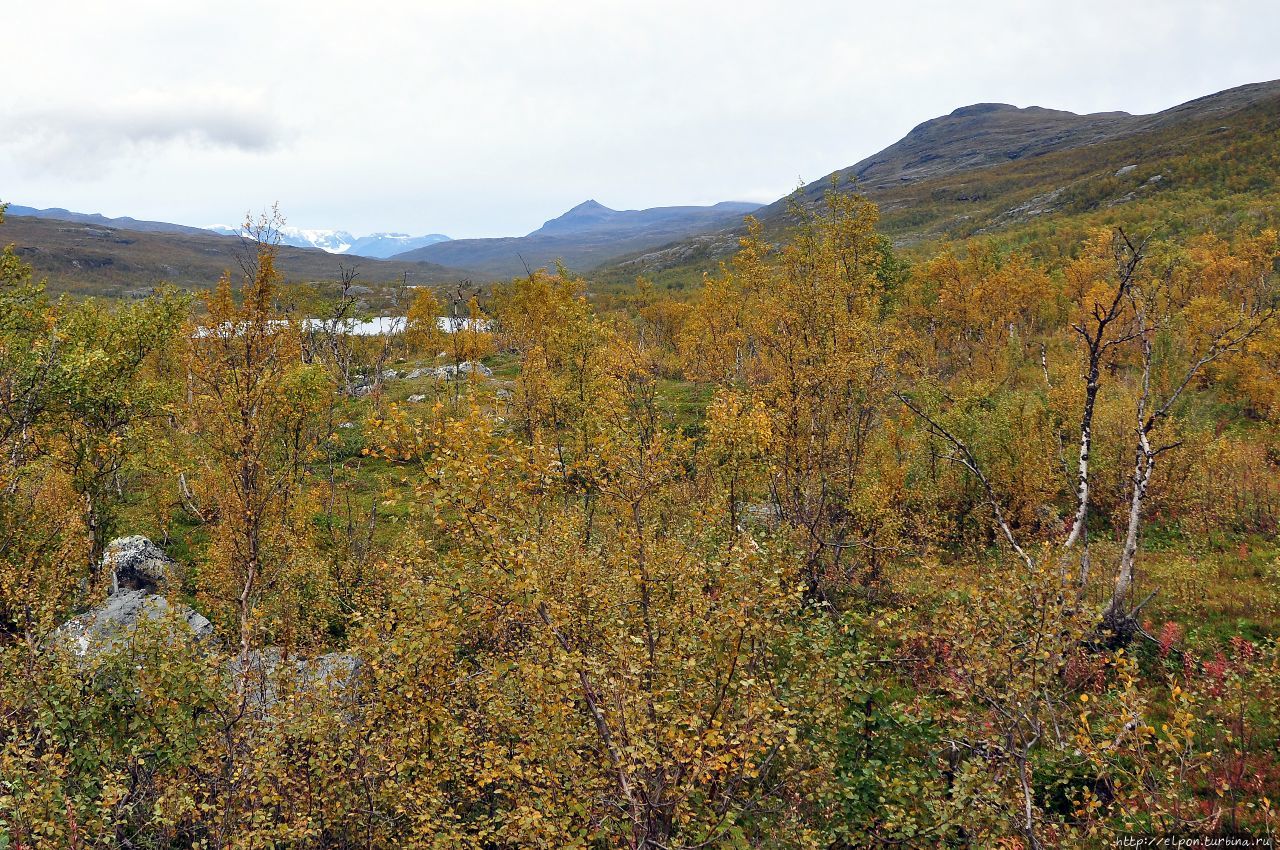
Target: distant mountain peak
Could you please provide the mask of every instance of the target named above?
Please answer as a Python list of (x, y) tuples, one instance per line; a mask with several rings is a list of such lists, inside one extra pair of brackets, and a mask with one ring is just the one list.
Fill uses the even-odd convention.
[(711, 206), (676, 206), (642, 209), (613, 210), (592, 198), (578, 204), (526, 236), (449, 241), (396, 255), (399, 260), (420, 260), (462, 268), (499, 278), (520, 274), (527, 268), (551, 267), (556, 261), (562, 261), (570, 268), (583, 271), (625, 254), (652, 248), (694, 235), (731, 229), (741, 225), (743, 216), (759, 208), (759, 203), (721, 202)]
[(533, 233), (549, 234), (580, 230), (585, 227), (591, 227), (604, 224), (622, 214), (605, 206), (592, 198), (573, 207), (559, 216), (544, 222), (543, 226)]
[[(449, 237), (439, 233), (415, 236), (403, 233), (380, 232), (358, 237), (340, 230), (283, 227), (279, 233), (282, 244), (292, 247), (306, 248), (311, 247), (335, 254), (344, 254), (377, 259), (387, 259), (394, 255), (444, 241), (449, 241)], [(227, 236), (248, 236), (243, 228), (220, 225), (209, 225), (206, 229), (217, 234)]]
[(654, 226), (673, 226), (678, 230), (685, 226), (674, 222), (700, 221), (699, 226), (709, 226), (715, 222), (729, 221), (733, 226), (741, 223), (739, 217), (760, 208), (759, 203), (724, 201), (708, 206), (679, 206), (618, 210), (607, 207), (591, 198), (575, 206), (559, 216), (546, 222), (528, 236), (560, 236), (621, 229), (626, 230), (646, 229)]

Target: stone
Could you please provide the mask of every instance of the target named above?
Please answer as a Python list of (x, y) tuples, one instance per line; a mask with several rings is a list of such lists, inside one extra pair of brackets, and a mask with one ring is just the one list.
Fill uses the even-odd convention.
[(425, 401), (427, 397), (425, 394), (413, 394), (408, 397), (408, 402), (413, 403), (420, 403)]
[(175, 564), (164, 551), (145, 536), (136, 535), (112, 540), (107, 546), (103, 559), (103, 570), (110, 570), (113, 577), (113, 593), (123, 589), (150, 590), (162, 589), (175, 582)]
[(741, 515), (743, 521), (750, 524), (756, 524), (775, 529), (782, 521), (783, 517), (781, 506), (774, 502), (761, 502), (759, 503), (744, 503), (740, 505)]
[[(103, 559), (103, 568), (112, 570), (113, 592), (100, 604), (62, 624), (50, 636), (46, 645), (65, 647), (76, 657), (87, 660), (126, 646), (140, 627), (171, 627), (164, 637), (212, 652), (223, 649), (211, 622), (187, 605), (168, 599), (156, 590), (176, 585), (176, 564), (156, 544), (142, 535), (111, 540)], [(311, 657), (288, 656), (275, 646), (251, 651), (246, 666), (237, 655), (224, 662), (222, 668), (233, 684), (240, 675), (248, 677), (250, 705), (265, 718), (279, 700), (281, 687), (286, 683), (304, 695), (350, 700), (364, 663), (353, 653), (333, 652)]]
[(209, 621), (189, 606), (169, 602), (162, 593), (177, 588), (177, 565), (162, 549), (145, 536), (137, 535), (114, 539), (106, 546), (101, 567), (111, 575), (111, 592), (103, 602), (65, 623), (54, 631), (53, 640), (68, 645), (78, 656), (89, 657), (108, 651), (128, 640), (142, 623), (159, 623), (173, 617), (177, 626), (176, 637), (198, 643), (212, 644), (215, 640), (214, 629)]
[(1137, 165), (1131, 164), (1122, 167), (1115, 172), (1115, 176), (1118, 177), (1124, 176), (1134, 171), (1137, 167)]
[(246, 669), (238, 656), (228, 661), (226, 669), (233, 678), (248, 674), (249, 682), (249, 698), (258, 709), (269, 709), (279, 701), (279, 687), (283, 679), (290, 678), (295, 688), (310, 695), (323, 695), (339, 698), (349, 696), (363, 668), (363, 662), (352, 653), (336, 652), (310, 657), (291, 656), (287, 661), (278, 647), (268, 647), (250, 652)]
[(196, 643), (212, 646), (216, 641), (212, 624), (202, 615), (185, 605), (170, 603), (165, 597), (139, 589), (133, 589), (111, 594), (106, 601), (60, 626), (54, 633), (54, 640), (68, 646), (80, 657), (93, 657), (117, 647), (129, 640), (142, 623), (159, 623), (171, 617), (175, 617), (177, 628), (176, 637)]
[(467, 361), (457, 365), (450, 364), (436, 368), (433, 375), (439, 380), (457, 380), (474, 373), (486, 378), (492, 377), (492, 370), (483, 364), (476, 361)]

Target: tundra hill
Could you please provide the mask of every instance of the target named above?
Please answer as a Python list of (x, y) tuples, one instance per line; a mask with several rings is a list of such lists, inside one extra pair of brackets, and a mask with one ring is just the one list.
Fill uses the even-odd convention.
[[(46, 278), (51, 291), (110, 297), (128, 297), (143, 294), (162, 282), (193, 289), (212, 287), (224, 271), (238, 269), (238, 257), (246, 250), (242, 240), (208, 233), (147, 232), (46, 218), (6, 215), (0, 230), (0, 244), (15, 244), (18, 255), (33, 266), (36, 278)], [(362, 284), (399, 280), (405, 274), (410, 284), (448, 283), (466, 277), (469, 273), (425, 262), (382, 260), (336, 256), (317, 249), (281, 247), (277, 266), (289, 282), (332, 280), (338, 277), (340, 263), (359, 268)]]
[(6, 211), (6, 217), (28, 217), (58, 220), (142, 232), (181, 233), (195, 235), (205, 235), (211, 232), (206, 229), (158, 221), (140, 220), (129, 217), (109, 217), (99, 214), (80, 213), (61, 208), (39, 209), (10, 203)]
[(425, 261), (474, 270), (479, 275), (492, 278), (507, 278), (524, 273), (525, 269), (552, 265), (558, 260), (576, 271), (586, 271), (611, 259), (669, 243), (690, 236), (732, 229), (741, 225), (743, 216), (758, 208), (758, 203), (724, 202), (709, 206), (683, 206), (621, 211), (611, 209), (591, 199), (569, 210), (526, 236), (482, 239), (461, 239), (442, 242), (397, 255), (392, 259)]
[[(907, 255), (927, 253), (946, 241), (988, 236), (1013, 245), (1036, 244), (1039, 250), (1063, 251), (1094, 226), (1160, 227), (1173, 232), (1232, 229), (1243, 223), (1273, 223), (1280, 219), (1280, 81), (1237, 87), (1146, 116), (1110, 113), (1082, 115), (1033, 107), (1023, 109), (1003, 104), (977, 104), (921, 124), (899, 142), (757, 211), (768, 237), (779, 240), (794, 223), (793, 203), (814, 208), (828, 189), (862, 192), (881, 206), (881, 228)], [(605, 285), (624, 286), (640, 274), (668, 286), (687, 286), (734, 251), (743, 229), (688, 239), (615, 261), (597, 274)]]

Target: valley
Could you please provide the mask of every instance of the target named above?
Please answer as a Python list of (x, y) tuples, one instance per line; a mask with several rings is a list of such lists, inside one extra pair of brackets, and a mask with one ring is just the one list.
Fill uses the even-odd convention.
[[(277, 210), (226, 231), (21, 206), (0, 217), (0, 504), (0, 850), (571, 848), (578, 850), (1102, 849), (1135, 841), (1268, 846), (1280, 830), (1280, 320), (1280, 81), (1238, 86), (1147, 115), (974, 103), (920, 123), (897, 143), (766, 204), (745, 201), (621, 210), (587, 199), (522, 236), (469, 239), (292, 227)], [(166, 121), (139, 121), (142, 153), (247, 164), (287, 143), (253, 127), (255, 97), (242, 96), (224, 125), (161, 144)], [(556, 104), (494, 85), (482, 107), (560, 121)], [(538, 53), (512, 73), (534, 75), (554, 58)], [(607, 71), (570, 62), (574, 83)]]

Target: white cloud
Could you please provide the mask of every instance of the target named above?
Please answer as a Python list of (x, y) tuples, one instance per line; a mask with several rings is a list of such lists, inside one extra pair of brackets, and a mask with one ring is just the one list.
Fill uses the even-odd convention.
[(555, 4), (510, 0), (484, 2), (228, 0), (212, 5), (153, 0), (43, 0), (6, 8), (6, 85), (0, 88), (0, 189), (14, 202), (194, 223), (228, 219), (279, 200), (291, 223), (306, 227), (491, 235), (525, 232), (590, 196), (617, 208), (731, 199), (768, 200), (871, 154), (927, 119), (979, 100), (1087, 111), (1151, 112), (1232, 85), (1280, 77), (1273, 40), (1280, 27), (1280, 5), (1271, 0), (1163, 0), (1044, 2), (924, 0), (906, 5), (838, 0), (646, 0), (561, 0)]
[(269, 152), (280, 145), (281, 132), (261, 93), (224, 89), (181, 91), (140, 90), (113, 100), (84, 102), (71, 99), (13, 111), (0, 131), (0, 144), (10, 149), (19, 167), (76, 178), (106, 177), (113, 164), (133, 158), (156, 156), (157, 149), (179, 147), (195, 157), (212, 148), (254, 153)]

